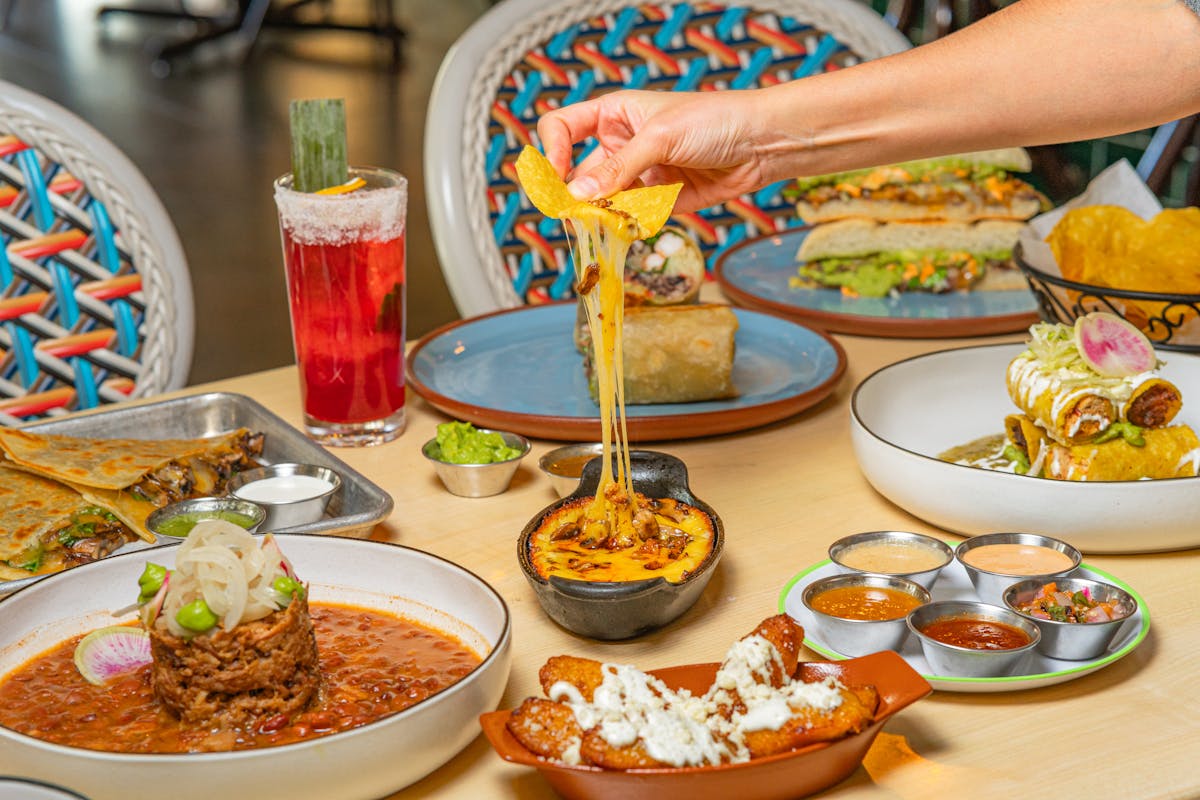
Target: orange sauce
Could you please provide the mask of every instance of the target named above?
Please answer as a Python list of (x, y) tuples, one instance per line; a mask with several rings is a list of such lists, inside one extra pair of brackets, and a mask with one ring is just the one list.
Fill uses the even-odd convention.
[(1007, 624), (976, 618), (945, 618), (937, 620), (920, 629), (922, 633), (931, 638), (944, 643), (977, 650), (1003, 650), (1019, 648), (1029, 644), (1031, 637), (1023, 631)]
[(552, 464), (553, 471), (562, 476), (576, 478), (581, 477), (585, 465), (592, 459), (598, 457), (594, 454), (587, 454), (583, 455), (567, 457), (559, 459)]
[(879, 621), (897, 619), (905, 616), (922, 603), (919, 599), (905, 592), (885, 587), (855, 586), (831, 588), (814, 596), (811, 601), (812, 608), (828, 615), (846, 619)]

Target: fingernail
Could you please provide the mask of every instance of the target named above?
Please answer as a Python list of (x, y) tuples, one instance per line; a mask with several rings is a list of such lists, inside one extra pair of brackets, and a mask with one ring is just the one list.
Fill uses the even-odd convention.
[(571, 181), (567, 186), (568, 190), (576, 199), (585, 200), (590, 200), (597, 194), (598, 188), (598, 183), (595, 178), (588, 176), (584, 176)]

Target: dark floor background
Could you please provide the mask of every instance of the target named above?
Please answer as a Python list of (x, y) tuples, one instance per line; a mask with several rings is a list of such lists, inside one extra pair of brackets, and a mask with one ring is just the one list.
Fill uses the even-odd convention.
[[(112, 16), (102, 25), (94, 17), (101, 0), (18, 0), (8, 30), (0, 33), (0, 77), (52, 99), (90, 122), (128, 155), (156, 189), (175, 224), (188, 258), (197, 310), (196, 346), (190, 382), (194, 383), (291, 363), (292, 354), (278, 233), (271, 186), (277, 176), (289, 170), (288, 101), (298, 97), (342, 97), (346, 100), (350, 161), (396, 168), (410, 177), (408, 332), (412, 339), (457, 316), (436, 261), (425, 208), (421, 158), (426, 104), (439, 63), (452, 42), (489, 6), (486, 0), (405, 0), (394, 4), (408, 34), (402, 70), (391, 71), (389, 45), (355, 33), (266, 31), (245, 64), (225, 45), (206, 49), (202, 57), (160, 79), (151, 75), (149, 50), (156, 43), (189, 35), (190, 25)], [(373, 4), (367, 0), (341, 0), (333, 5), (339, 16), (365, 21)], [(178, 0), (137, 0), (178, 9)]]

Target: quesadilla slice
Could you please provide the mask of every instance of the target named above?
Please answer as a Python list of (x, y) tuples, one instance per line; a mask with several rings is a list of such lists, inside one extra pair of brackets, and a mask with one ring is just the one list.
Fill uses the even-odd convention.
[(86, 499), (77, 491), (61, 483), (0, 464), (0, 580), (13, 580), (57, 571), (104, 557), (123, 545), (136, 540), (137, 536), (112, 512)]
[(237, 471), (259, 466), (255, 459), (262, 451), (263, 435), (243, 428), (214, 437), (199, 439), (94, 439), (55, 435), (42, 435), (17, 429), (0, 429), (0, 452), (10, 466), (67, 484), (93, 503), (110, 509), (138, 535), (150, 541), (154, 538), (145, 528), (146, 518), (157, 508), (188, 498), (222, 494), (230, 477)]

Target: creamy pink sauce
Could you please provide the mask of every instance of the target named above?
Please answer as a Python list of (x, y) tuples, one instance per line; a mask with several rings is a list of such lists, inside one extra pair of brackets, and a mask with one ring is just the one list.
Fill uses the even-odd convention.
[(1073, 565), (1072, 559), (1060, 551), (1038, 545), (1007, 543), (980, 546), (967, 551), (960, 559), (965, 563), (984, 571), (1010, 575), (1039, 575), (1057, 573), (1070, 569)]

